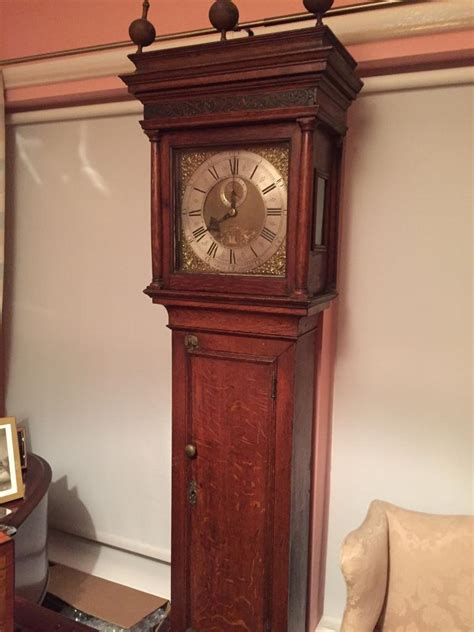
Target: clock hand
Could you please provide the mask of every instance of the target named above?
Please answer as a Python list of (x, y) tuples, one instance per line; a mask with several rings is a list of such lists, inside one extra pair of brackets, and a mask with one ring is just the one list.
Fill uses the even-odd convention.
[(232, 207), (228, 212), (226, 212), (224, 216), (218, 219), (211, 217), (209, 221), (209, 230), (214, 231), (220, 231), (219, 224), (231, 218), (236, 217), (237, 213), (238, 213), (237, 209)]
[(209, 221), (208, 230), (211, 232), (220, 232), (219, 222), (220, 221), (213, 217), (211, 217)]
[(232, 212), (233, 210), (236, 214), (236, 204), (237, 196), (235, 190), (235, 184), (233, 180), (233, 187), (231, 195), (231, 199), (230, 201)]

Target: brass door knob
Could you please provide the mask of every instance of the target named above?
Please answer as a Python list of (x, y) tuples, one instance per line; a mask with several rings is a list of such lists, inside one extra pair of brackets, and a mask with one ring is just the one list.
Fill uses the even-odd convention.
[(197, 450), (195, 446), (191, 444), (187, 444), (185, 447), (185, 453), (188, 458), (193, 459), (197, 456)]

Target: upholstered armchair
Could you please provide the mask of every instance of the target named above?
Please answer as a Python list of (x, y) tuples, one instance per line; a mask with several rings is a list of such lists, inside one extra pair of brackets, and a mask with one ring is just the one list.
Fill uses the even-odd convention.
[(473, 604), (474, 517), (433, 515), (406, 510), (382, 501), (373, 501), (362, 525), (346, 537), (341, 549), (341, 568), (347, 585), (347, 600), (341, 632), (474, 632)]

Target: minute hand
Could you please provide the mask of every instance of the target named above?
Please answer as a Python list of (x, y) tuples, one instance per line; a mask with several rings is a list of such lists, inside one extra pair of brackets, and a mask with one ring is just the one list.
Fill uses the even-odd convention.
[(210, 218), (210, 228), (214, 227), (219, 226), (219, 224), (231, 218), (236, 217), (237, 213), (237, 209), (233, 208), (231, 208), (224, 216), (219, 219), (217, 219), (213, 217)]

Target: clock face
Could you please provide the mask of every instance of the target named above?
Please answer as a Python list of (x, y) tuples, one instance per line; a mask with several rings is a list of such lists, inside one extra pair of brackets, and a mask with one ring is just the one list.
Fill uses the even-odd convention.
[(181, 261), (189, 260), (190, 253), (193, 260), (201, 263), (195, 268), (210, 272), (244, 274), (248, 273), (271, 274), (271, 266), (264, 267), (284, 248), (287, 226), (287, 188), (285, 178), (271, 158), (272, 152), (261, 152), (238, 148), (201, 155), (205, 158), (189, 175), (183, 186), (180, 208), (181, 246)]

